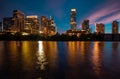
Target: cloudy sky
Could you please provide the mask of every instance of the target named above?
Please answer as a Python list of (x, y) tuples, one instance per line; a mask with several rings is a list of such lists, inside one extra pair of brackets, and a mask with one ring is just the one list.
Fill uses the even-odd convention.
[(12, 15), (12, 11), (16, 9), (19, 10), (20, 10), (26, 15), (38, 15), (39, 17), (44, 15), (45, 16), (50, 17), (48, 16), (52, 16), (56, 24), (59, 33), (60, 32), (64, 32), (66, 30), (70, 29), (69, 18), (70, 20), (70, 9), (72, 8), (76, 8), (77, 10), (77, 28), (80, 29), (81, 27), (82, 20), (87, 19), (91, 20), (90, 21), (90, 26), (93, 30), (94, 32), (94, 27), (95, 23), (101, 23), (99, 22), (105, 23), (106, 27), (105, 28), (106, 33), (110, 33), (111, 31), (111, 22), (115, 20), (118, 20), (119, 22), (120, 16), (120, 0), (0, 0), (0, 19), (1, 21), (3, 17), (11, 17)]

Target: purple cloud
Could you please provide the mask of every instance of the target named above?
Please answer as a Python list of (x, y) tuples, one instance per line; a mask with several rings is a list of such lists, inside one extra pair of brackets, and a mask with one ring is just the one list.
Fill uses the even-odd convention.
[(108, 23), (113, 21), (116, 20), (120, 20), (120, 12), (116, 13), (115, 14), (110, 16), (110, 17), (102, 19), (100, 22), (104, 23)]
[(107, 23), (111, 22), (111, 21), (120, 19), (120, 8), (118, 7), (120, 7), (119, 3), (120, 5), (120, 0), (115, 0), (117, 1), (114, 0), (112, 0), (100, 6), (100, 8), (92, 14), (87, 17), (90, 21), (90, 24), (95, 24), (96, 22), (100, 22)]

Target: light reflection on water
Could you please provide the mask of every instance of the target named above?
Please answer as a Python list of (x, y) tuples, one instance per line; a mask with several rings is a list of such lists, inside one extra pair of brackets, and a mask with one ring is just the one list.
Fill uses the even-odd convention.
[(92, 60), (93, 64), (93, 68), (95, 72), (98, 76), (100, 76), (101, 70), (101, 60), (102, 62), (101, 58), (102, 60), (102, 55), (100, 54), (102, 54), (104, 50), (103, 49), (104, 43), (98, 42), (94, 43), (94, 44), (93, 48), (94, 46), (93, 51), (93, 55)]
[(40, 68), (39, 66), (40, 70), (45, 70), (45, 65), (49, 64), (48, 63), (46, 60), (46, 58), (43, 48), (43, 42), (41, 41), (39, 41), (38, 44), (39, 45), (38, 50), (37, 56), (38, 58), (37, 64), (41, 65), (40, 66)]
[(120, 43), (118, 42), (87, 42), (81, 41), (83, 42), (75, 41), (63, 42), (43, 41), (0, 41), (0, 79), (9, 79), (7, 78), (14, 79), (87, 79), (91, 78), (92, 79), (112, 79), (112, 78), (116, 79), (120, 79), (119, 72), (120, 74)]

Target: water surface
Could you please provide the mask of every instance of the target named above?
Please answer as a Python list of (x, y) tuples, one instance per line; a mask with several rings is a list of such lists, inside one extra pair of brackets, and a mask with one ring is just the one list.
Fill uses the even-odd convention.
[(0, 41), (0, 79), (120, 79), (120, 74), (119, 76), (120, 70), (120, 43), (118, 42), (87, 42), (81, 41), (83, 42), (77, 41), (62, 42), (44, 41)]

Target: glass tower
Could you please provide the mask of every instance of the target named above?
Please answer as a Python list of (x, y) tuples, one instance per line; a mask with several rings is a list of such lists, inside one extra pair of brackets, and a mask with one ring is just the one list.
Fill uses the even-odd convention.
[(70, 21), (71, 29), (72, 30), (76, 30), (76, 9), (71, 9)]

